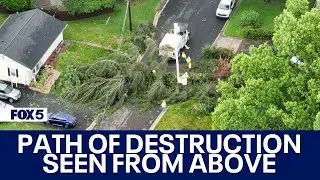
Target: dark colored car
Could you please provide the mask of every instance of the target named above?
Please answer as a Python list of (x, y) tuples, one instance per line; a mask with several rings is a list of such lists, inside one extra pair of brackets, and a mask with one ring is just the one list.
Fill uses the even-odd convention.
[(67, 128), (71, 128), (75, 126), (77, 122), (76, 117), (74, 117), (66, 113), (49, 113), (48, 115), (48, 119), (47, 123), (52, 125), (59, 126)]

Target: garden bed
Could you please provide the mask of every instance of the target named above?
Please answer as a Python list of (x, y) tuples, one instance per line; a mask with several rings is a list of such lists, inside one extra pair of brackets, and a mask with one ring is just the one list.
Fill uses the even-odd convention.
[(85, 13), (73, 15), (68, 12), (68, 11), (50, 10), (42, 10), (49, 14), (54, 16), (58, 19), (64, 21), (70, 21), (84, 19), (94, 17), (105, 14), (112, 13), (114, 11), (113, 8), (103, 8), (105, 9), (98, 10), (94, 12), (90, 13)]

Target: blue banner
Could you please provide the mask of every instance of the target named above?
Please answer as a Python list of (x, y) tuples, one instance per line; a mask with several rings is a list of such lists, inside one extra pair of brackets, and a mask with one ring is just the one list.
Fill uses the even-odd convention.
[(317, 177), (318, 167), (315, 162), (320, 162), (320, 132), (297, 131), (293, 132), (227, 131), (99, 131), (70, 131), (66, 132), (56, 131), (47, 132), (35, 131), (0, 131), (0, 170), (2, 178), (19, 179), (68, 179), (72, 178), (79, 179), (122, 179), (126, 178), (135, 179), (175, 179), (179, 178), (194, 179), (232, 179), (236, 178), (247, 179), (273, 179), (306, 178)]

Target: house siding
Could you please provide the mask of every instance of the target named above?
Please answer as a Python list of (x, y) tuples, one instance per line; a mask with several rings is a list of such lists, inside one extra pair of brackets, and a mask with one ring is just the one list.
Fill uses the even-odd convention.
[[(16, 83), (25, 85), (29, 85), (33, 79), (31, 70), (20, 64), (1, 54), (0, 55), (0, 80)], [(18, 71), (18, 78), (16, 77), (8, 76), (8, 68), (17, 69)]]

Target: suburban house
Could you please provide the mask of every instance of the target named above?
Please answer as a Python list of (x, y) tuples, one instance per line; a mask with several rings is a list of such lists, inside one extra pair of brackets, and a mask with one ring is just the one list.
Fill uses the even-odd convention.
[(0, 28), (0, 80), (18, 84), (29, 85), (35, 78), (40, 69), (63, 40), (63, 32), (67, 25), (63, 22), (38, 9), (31, 10), (10, 15), (8, 18)]

